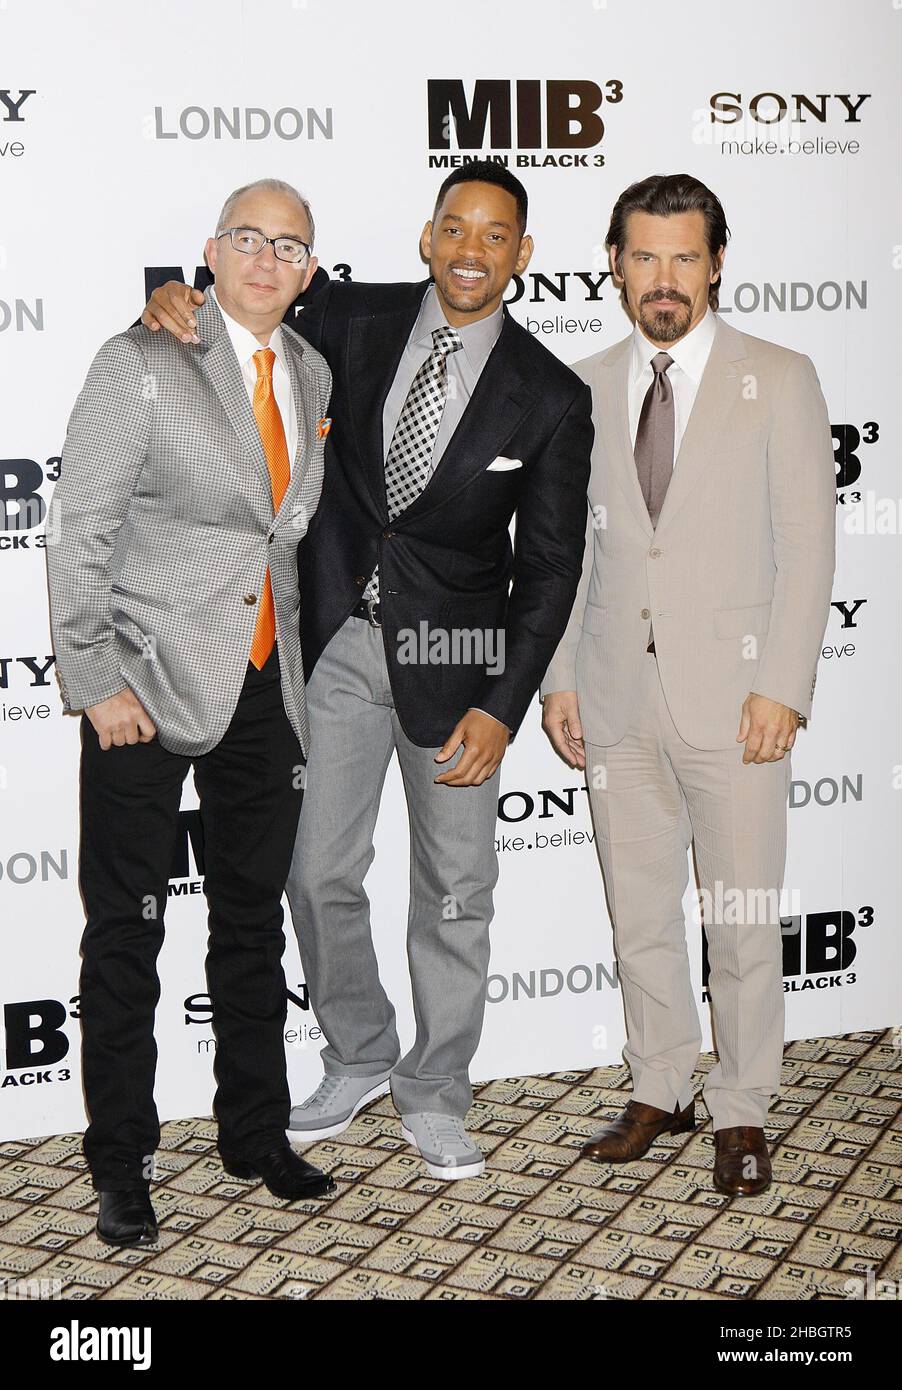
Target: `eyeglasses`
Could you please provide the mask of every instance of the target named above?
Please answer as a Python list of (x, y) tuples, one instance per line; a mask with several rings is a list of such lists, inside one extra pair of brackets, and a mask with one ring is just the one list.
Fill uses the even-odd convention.
[(288, 237), (268, 238), (259, 228), (233, 227), (217, 235), (217, 240), (228, 234), (232, 246), (235, 250), (248, 255), (256, 255), (268, 244), (272, 244), (276, 258), (297, 265), (310, 255), (311, 247), (301, 239)]

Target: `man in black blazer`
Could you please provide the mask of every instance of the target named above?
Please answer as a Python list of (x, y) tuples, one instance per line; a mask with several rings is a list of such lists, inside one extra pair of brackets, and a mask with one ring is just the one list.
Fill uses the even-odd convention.
[[(473, 1097), (467, 1072), (483, 1026), (493, 888), (499, 871), (494, 846), (500, 762), (566, 626), (581, 571), (592, 429), (588, 389), (509, 315), (501, 300), (513, 274), (524, 272), (532, 252), (525, 189), (508, 170), (488, 161), (457, 168), (446, 180), (420, 242), (432, 279), (394, 286), (331, 281), (302, 312), (303, 336), (323, 353), (334, 374), (322, 499), (299, 554), (303, 649), (311, 732), (305, 798), (288, 891), (310, 997), (326, 1038), (324, 1082), (291, 1114), (290, 1135), (298, 1143), (342, 1132), (363, 1106), (390, 1087), (407, 1139), (418, 1148), (433, 1176), (449, 1180), (481, 1173), (485, 1160), (462, 1123)], [(399, 758), (410, 815), (411, 869), (408, 946), (416, 1021), (415, 1043), (402, 1059), (392, 1007), (379, 980), (364, 883), (385, 772), (394, 751)], [(191, 291), (172, 282), (153, 296), (144, 316), (192, 341)]]

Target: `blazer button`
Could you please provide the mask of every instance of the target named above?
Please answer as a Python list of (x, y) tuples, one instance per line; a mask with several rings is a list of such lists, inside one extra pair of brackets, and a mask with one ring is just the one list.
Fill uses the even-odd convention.
[(383, 531), (382, 535), (384, 539), (388, 539), (392, 537), (394, 533), (389, 529)]
[(649, 552), (650, 557), (655, 559), (660, 557), (661, 553), (660, 548), (652, 548)]
[(273, 535), (272, 533), (268, 535), (268, 543), (272, 543), (274, 539), (274, 533)]
[(365, 577), (361, 575), (357, 575), (355, 579), (355, 583), (360, 587), (364, 587), (366, 583)]
[(246, 605), (252, 605), (256, 604), (257, 600), (257, 596), (254, 594), (245, 594), (243, 600)]
[(642, 608), (640, 616), (643, 620), (649, 619), (651, 615), (649, 608)]

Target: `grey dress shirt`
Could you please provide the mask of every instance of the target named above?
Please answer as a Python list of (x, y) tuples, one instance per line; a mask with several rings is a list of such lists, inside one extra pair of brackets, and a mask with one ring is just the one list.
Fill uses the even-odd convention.
[[(457, 329), (463, 342), (461, 350), (449, 354), (446, 360), (448, 391), (431, 461), (431, 473), (435, 470), (466, 409), (484, 366), (500, 334), (503, 321), (503, 306), (499, 306), (491, 315)], [(383, 459), (387, 458), (396, 426), (417, 372), (433, 351), (432, 331), (449, 325), (438, 300), (434, 284), (431, 284), (424, 297), (418, 316), (405, 347), (383, 409)]]
[[(432, 472), (436, 468), (464, 412), (502, 327), (504, 309), (500, 305), (492, 314), (458, 329), (463, 347), (447, 357), (448, 393), (432, 456)], [(387, 458), (393, 435), (416, 373), (433, 351), (432, 331), (449, 325), (439, 303), (433, 283), (424, 297), (418, 316), (404, 350), (383, 410), (383, 459)]]

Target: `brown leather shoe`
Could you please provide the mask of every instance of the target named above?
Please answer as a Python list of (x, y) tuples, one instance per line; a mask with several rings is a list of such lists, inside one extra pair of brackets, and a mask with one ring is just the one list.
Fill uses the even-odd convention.
[(607, 1123), (581, 1146), (581, 1155), (597, 1161), (624, 1162), (642, 1157), (660, 1134), (671, 1133), (675, 1134), (694, 1130), (696, 1126), (693, 1100), (682, 1112), (676, 1107), (672, 1113), (631, 1099), (618, 1117)]
[(762, 1127), (738, 1126), (715, 1130), (715, 1159), (713, 1179), (715, 1189), (728, 1196), (750, 1196), (759, 1194), (769, 1188), (772, 1178), (772, 1167)]

